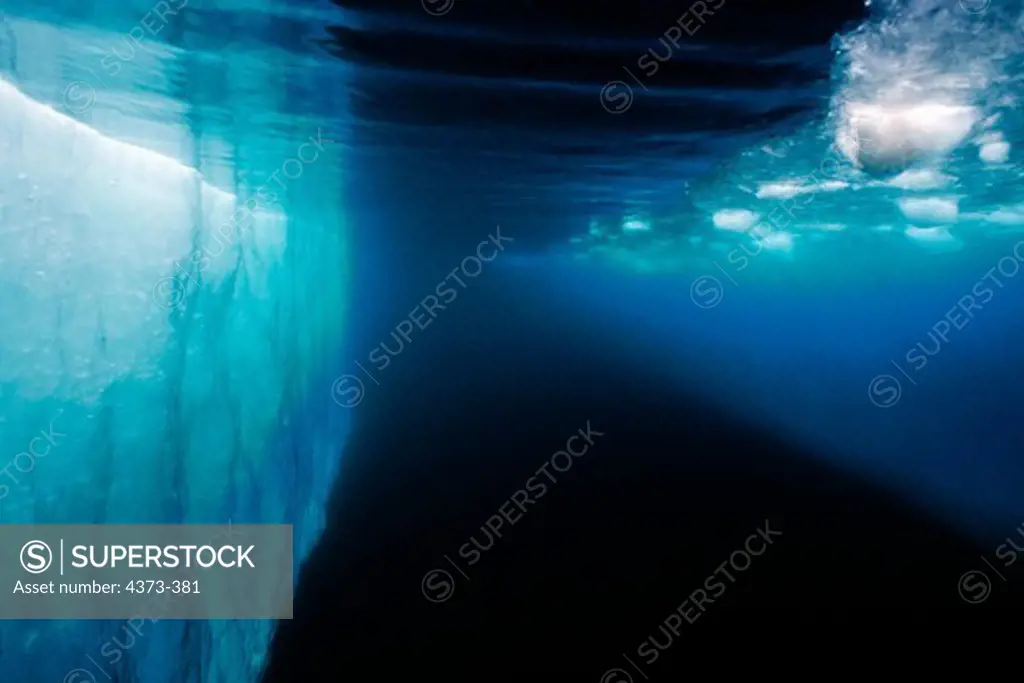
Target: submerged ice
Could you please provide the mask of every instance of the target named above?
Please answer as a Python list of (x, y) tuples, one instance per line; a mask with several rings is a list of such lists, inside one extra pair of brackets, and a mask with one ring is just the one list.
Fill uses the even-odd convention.
[[(196, 157), (175, 158), (127, 132), (132, 119), (121, 113), (102, 131), (74, 116), (58, 101), (29, 96), (41, 83), (9, 74), (0, 80), (0, 320), (0, 443), (4, 448), (0, 510), (2, 523), (293, 523), (296, 567), (318, 535), (346, 426), (327, 401), (315, 401), (341, 339), (347, 267), (344, 219), (337, 198), (340, 169), (338, 153), (312, 118), (286, 136), (272, 137), (244, 122), (222, 132), (247, 167), (219, 173), (203, 161), (194, 120), (160, 124), (183, 140), (195, 138)], [(0, 626), (0, 662), (11, 681), (235, 682), (256, 680), (271, 630), (270, 622), (177, 622), (143, 618), (121, 622), (3, 622)], [(25, 52), (40, 28), (8, 19), (15, 35), (24, 28), (17, 62), (39, 66), (54, 56)], [(272, 197), (259, 190), (276, 171), (301, 155), (302, 172), (284, 171)], [(62, 31), (50, 26), (50, 41), (35, 41), (36, 47), (56, 44)]]
[(872, 4), (873, 17), (835, 40), (831, 97), (817, 118), (795, 127), (785, 136), (769, 135), (749, 143), (702, 178), (679, 177), (682, 199), (669, 212), (655, 215), (644, 235), (614, 229), (617, 217), (591, 217), (591, 231), (572, 240), (574, 258), (601, 261), (642, 272), (685, 272), (720, 263), (721, 254), (774, 254), (757, 262), (765, 268), (789, 268), (795, 259), (806, 260), (836, 245), (871, 262), (908, 247), (924, 257), (999, 238), (1023, 225), (1015, 143), (1024, 125), (1019, 109), (1024, 58), (1024, 12), (1020, 2), (993, 4), (984, 13), (969, 12), (955, 0), (879, 0)]

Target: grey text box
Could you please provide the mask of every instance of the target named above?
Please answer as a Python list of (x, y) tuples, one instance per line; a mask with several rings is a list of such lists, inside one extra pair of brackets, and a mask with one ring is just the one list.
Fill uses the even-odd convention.
[(293, 538), (291, 525), (228, 525), (0, 525), (0, 589), (6, 593), (0, 601), (0, 619), (291, 619), (293, 595)]

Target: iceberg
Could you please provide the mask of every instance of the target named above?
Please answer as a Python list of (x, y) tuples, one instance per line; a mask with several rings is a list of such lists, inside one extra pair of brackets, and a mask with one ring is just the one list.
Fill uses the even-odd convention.
[[(58, 97), (47, 100), (36, 93), (65, 90), (19, 73), (0, 72), (0, 348), (0, 521), (10, 524), (103, 523), (286, 523), (294, 525), (296, 569), (322, 530), (325, 504), (349, 423), (327, 396), (324, 378), (336, 375), (349, 270), (344, 215), (339, 204), (340, 148), (315, 120), (295, 136), (260, 145), (258, 153), (236, 154), (228, 173), (201, 172), (201, 154), (190, 163), (167, 153), (165, 139), (148, 146), (129, 117), (111, 117), (102, 131)], [(116, 681), (240, 683), (257, 679), (273, 626), (269, 621), (169, 621), (140, 619), (121, 621), (0, 621), (1, 662), (12, 681)], [(64, 29), (6, 16), (7, 48), (20, 47), (11, 64), (40, 64), (53, 56), (39, 55)], [(196, 131), (184, 120), (161, 124), (186, 141)], [(238, 149), (257, 139), (252, 131), (236, 130), (226, 143)]]

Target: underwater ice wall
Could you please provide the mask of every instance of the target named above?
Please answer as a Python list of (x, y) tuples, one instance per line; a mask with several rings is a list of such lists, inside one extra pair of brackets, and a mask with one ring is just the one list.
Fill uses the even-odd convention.
[[(344, 436), (344, 417), (319, 398), (341, 341), (348, 267), (344, 218), (338, 203), (340, 143), (323, 120), (280, 113), (314, 89), (292, 59), (196, 54), (153, 41), (130, 43), (125, 20), (117, 32), (8, 14), (0, 27), (0, 465), (0, 523), (293, 523), (296, 569), (322, 528), (323, 510)], [(241, 683), (256, 680), (272, 627), (270, 622), (188, 622), (141, 619), (133, 621), (0, 621), (0, 667), (10, 681), (112, 681)], [(168, 34), (181, 29), (182, 13), (164, 16)]]

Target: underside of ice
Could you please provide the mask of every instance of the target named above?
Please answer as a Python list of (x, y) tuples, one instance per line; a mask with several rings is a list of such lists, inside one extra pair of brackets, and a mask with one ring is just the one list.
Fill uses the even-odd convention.
[(644, 187), (644, 196), (631, 197), (630, 209), (648, 209), (650, 229), (641, 234), (615, 229), (619, 216), (591, 216), (589, 232), (577, 231), (569, 244), (573, 258), (646, 273), (718, 270), (724, 257), (745, 265), (748, 252), (763, 254), (744, 275), (768, 280), (843, 252), (848, 263), (874, 264), (907, 252), (931, 259), (935, 252), (1008, 239), (1022, 227), (1018, 140), (1024, 125), (1019, 98), (1024, 79), (1024, 9), (1020, 3), (990, 3), (984, 12), (966, 11), (953, 0), (872, 0), (869, 19), (833, 37), (830, 96), (817, 115), (761, 131), (762, 135), (723, 137), (721, 157), (706, 166), (680, 158), (678, 174), (662, 173)]

